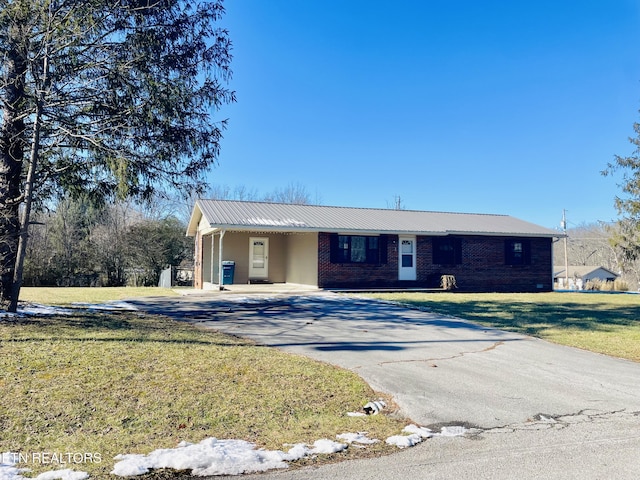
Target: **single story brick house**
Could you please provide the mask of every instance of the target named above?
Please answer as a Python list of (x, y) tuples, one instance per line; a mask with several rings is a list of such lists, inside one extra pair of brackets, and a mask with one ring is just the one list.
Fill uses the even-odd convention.
[(438, 288), (443, 275), (454, 275), (458, 291), (539, 292), (553, 290), (552, 243), (561, 233), (505, 215), (432, 212), (425, 211), (356, 208), (200, 199), (195, 204), (186, 233), (195, 239), (194, 287), (199, 289), (222, 288), (224, 284), (231, 283), (225, 261), (234, 261), (233, 283), (263, 282), (300, 284), (326, 288)]

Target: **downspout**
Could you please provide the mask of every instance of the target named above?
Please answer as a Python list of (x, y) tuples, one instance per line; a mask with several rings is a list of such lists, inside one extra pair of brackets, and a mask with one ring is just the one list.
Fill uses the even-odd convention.
[(223, 290), (223, 276), (222, 278), (223, 272), (222, 268), (223, 248), (223, 238), (227, 230), (222, 229), (220, 233), (219, 243), (218, 258), (219, 261), (218, 266), (218, 286), (220, 290)]

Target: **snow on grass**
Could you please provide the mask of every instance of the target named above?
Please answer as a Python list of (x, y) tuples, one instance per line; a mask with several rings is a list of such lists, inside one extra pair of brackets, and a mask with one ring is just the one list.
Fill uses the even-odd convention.
[[(366, 432), (337, 434), (338, 439), (347, 443), (342, 443), (327, 439), (318, 440), (311, 446), (302, 443), (293, 445), (288, 451), (256, 449), (254, 444), (241, 440), (219, 440), (215, 438), (208, 438), (197, 444), (183, 442), (176, 448), (155, 450), (147, 455), (133, 454), (116, 456), (117, 461), (111, 473), (120, 476), (133, 476), (145, 474), (155, 469), (168, 468), (178, 470), (191, 470), (191, 474), (195, 476), (228, 475), (239, 475), (244, 473), (261, 472), (274, 469), (283, 469), (288, 467), (288, 463), (309, 456), (335, 453), (348, 448), (348, 444), (356, 443), (364, 445), (376, 443), (380, 440), (368, 438)], [(459, 436), (465, 433), (464, 427), (443, 427), (440, 433), (434, 433), (428, 428), (409, 425), (402, 431), (409, 434), (390, 437), (385, 442), (403, 448), (414, 446), (427, 438), (442, 436)]]
[(63, 469), (50, 471), (41, 473), (37, 477), (29, 478), (23, 476), (22, 473), (30, 471), (27, 469), (20, 469), (15, 466), (16, 464), (15, 460), (19, 455), (9, 452), (0, 454), (0, 480), (34, 480), (63, 480), (85, 480), (90, 476), (85, 472), (74, 471), (70, 469)]
[(16, 314), (4, 311), (0, 311), (0, 318), (6, 318), (26, 316), (40, 316), (63, 315), (68, 315), (72, 313), (70, 310), (62, 308), (36, 304), (24, 304), (18, 307)]
[[(29, 316), (41, 316), (68, 315), (72, 314), (74, 310), (60, 307), (27, 303), (19, 305), (16, 313), (12, 313), (4, 311), (0, 311), (0, 318), (7, 318)], [(115, 301), (99, 304), (76, 302), (71, 305), (75, 308), (85, 309), (90, 312), (99, 311), (138, 311), (136, 307), (124, 301)]]
[(419, 443), (423, 440), (421, 436), (417, 434), (413, 434), (409, 435), (397, 435), (390, 437), (386, 439), (386, 443), (390, 445), (394, 445), (400, 448), (406, 448), (414, 446)]
[(36, 480), (58, 480), (56, 479), (65, 480), (84, 480), (89, 478), (89, 474), (85, 472), (76, 471), (69, 469), (63, 469), (59, 470), (44, 472), (35, 477)]
[(101, 304), (95, 304), (79, 302), (75, 302), (72, 304), (74, 307), (87, 309), (89, 312), (98, 311), (137, 311), (138, 309), (131, 304), (124, 301), (114, 301)]
[(363, 412), (347, 412), (347, 414), (345, 415), (352, 417), (363, 417), (367, 415)]
[(335, 453), (345, 449), (347, 445), (326, 439), (317, 440), (311, 447), (304, 444), (293, 445), (286, 453), (278, 450), (274, 451), (260, 449), (256, 450), (254, 444), (241, 440), (219, 440), (215, 438), (208, 438), (197, 444), (183, 442), (177, 447), (173, 449), (162, 449), (156, 450), (147, 455), (120, 455), (116, 457), (117, 462), (111, 473), (120, 476), (133, 476), (148, 473), (151, 469), (169, 468), (177, 470), (191, 470), (191, 474), (197, 476), (224, 475), (236, 475), (252, 472), (262, 472), (273, 469), (288, 468), (287, 462), (294, 461), (310, 455)]
[(398, 435), (387, 438), (386, 443), (391, 445), (395, 445), (399, 448), (405, 448), (414, 446), (427, 438), (438, 437), (450, 437), (461, 436), (465, 434), (466, 430), (463, 426), (443, 426), (440, 433), (436, 433), (425, 427), (421, 427), (414, 425), (409, 425), (402, 430), (409, 435)]
[(373, 444), (379, 442), (379, 440), (367, 437), (366, 432), (360, 432), (356, 433), (345, 433), (337, 435), (337, 439), (345, 441), (350, 444), (354, 443), (366, 445), (369, 444)]

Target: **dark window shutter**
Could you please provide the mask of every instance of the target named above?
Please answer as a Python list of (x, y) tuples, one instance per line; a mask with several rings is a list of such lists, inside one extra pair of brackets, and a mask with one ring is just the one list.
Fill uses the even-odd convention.
[(332, 233), (334, 234), (330, 234), (330, 259), (331, 263), (340, 263), (340, 253), (338, 243), (338, 234)]
[(388, 248), (389, 236), (387, 235), (381, 235), (379, 239), (380, 259), (380, 264), (387, 264), (388, 260), (387, 261), (388, 253)]
[(531, 263), (531, 241), (529, 240), (524, 240), (523, 243), (523, 264), (528, 265), (532, 264)]
[(513, 252), (514, 244), (513, 240), (506, 240), (505, 243), (505, 263), (509, 265), (513, 265), (514, 263)]
[(458, 238), (454, 238), (454, 263), (458, 265), (462, 263), (462, 239)]

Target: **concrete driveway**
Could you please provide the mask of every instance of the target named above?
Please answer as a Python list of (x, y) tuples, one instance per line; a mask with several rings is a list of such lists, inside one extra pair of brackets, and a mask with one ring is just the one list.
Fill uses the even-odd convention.
[(463, 321), (373, 300), (353, 298), (326, 292), (277, 295), (209, 294), (166, 298), (135, 299), (130, 302), (142, 310), (163, 314), (235, 335), (246, 337), (260, 343), (337, 365), (356, 372), (376, 390), (392, 394), (406, 417), (423, 426), (465, 423), (486, 430), (526, 424), (534, 420), (553, 422), (557, 419), (584, 418), (623, 412), (640, 420), (640, 364), (552, 344), (533, 338), (482, 327)]

